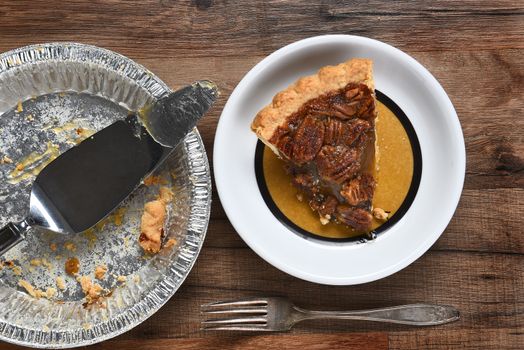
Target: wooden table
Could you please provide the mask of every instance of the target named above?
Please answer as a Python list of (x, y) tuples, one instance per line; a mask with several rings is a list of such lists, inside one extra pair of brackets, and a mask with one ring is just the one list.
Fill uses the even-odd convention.
[[(292, 349), (297, 347), (320, 349), (456, 349), (524, 349), (524, 58), (524, 3), (515, 1), (433, 1), (411, 2), (370, 1), (365, 6), (352, 0), (343, 5), (338, 2), (283, 1), (197, 0), (181, 1), (93, 1), (80, 4), (68, 1), (3, 1), (0, 7), (0, 50), (4, 51), (28, 44), (55, 41), (75, 41), (102, 46), (121, 53), (141, 63), (174, 88), (198, 78), (209, 78), (219, 83), (223, 96), (214, 110), (199, 126), (211, 160), (216, 123), (227, 97), (246, 72), (266, 55), (292, 41), (321, 34), (338, 33), (362, 35), (389, 43), (407, 52), (427, 67), (441, 83), (454, 104), (463, 127), (467, 150), (467, 172), (463, 194), (454, 218), (441, 238), (424, 256), (402, 271), (382, 280), (364, 285), (341, 287), (324, 286), (302, 281), (277, 270), (252, 252), (235, 232), (225, 215), (215, 191), (211, 223), (202, 252), (192, 272), (179, 291), (161, 310), (138, 327), (119, 337), (95, 346), (90, 349), (113, 349), (119, 347), (138, 349)], [(414, 302), (453, 304), (462, 311), (460, 322), (433, 328), (417, 328), (360, 322), (324, 321), (305, 322), (287, 334), (249, 335), (199, 332), (199, 304), (216, 300), (265, 295), (285, 295), (305, 307), (331, 309), (367, 308)], [(1, 342), (1, 349), (18, 348)]]

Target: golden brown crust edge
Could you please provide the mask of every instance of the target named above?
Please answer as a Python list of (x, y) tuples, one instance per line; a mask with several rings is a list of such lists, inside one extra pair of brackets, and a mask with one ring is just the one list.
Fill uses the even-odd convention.
[(300, 78), (299, 80), (284, 90), (276, 94), (271, 103), (260, 111), (256, 116), (250, 127), (264, 143), (276, 151), (275, 147), (268, 142), (279, 126), (285, 124), (286, 119), (299, 109), (303, 104), (312, 99), (316, 98), (329, 92), (343, 88), (349, 83), (364, 83), (374, 92), (374, 84), (372, 72), (372, 61), (368, 59), (355, 58), (335, 66), (326, 66), (320, 69), (316, 74)]

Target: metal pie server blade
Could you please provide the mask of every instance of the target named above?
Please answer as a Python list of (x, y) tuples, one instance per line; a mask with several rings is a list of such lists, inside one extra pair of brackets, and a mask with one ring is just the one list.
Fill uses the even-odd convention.
[(26, 232), (32, 227), (38, 227), (64, 234), (83, 232), (95, 225), (104, 218), (135, 190), (146, 177), (157, 168), (192, 129), (212, 105), (218, 96), (218, 88), (210, 81), (199, 81), (174, 92), (141, 110), (140, 117), (131, 114), (124, 120), (120, 120), (103, 129), (81, 143), (65, 152), (44, 168), (35, 179), (31, 190), (29, 215), (19, 223), (11, 223), (0, 229), (0, 256), (24, 239)]

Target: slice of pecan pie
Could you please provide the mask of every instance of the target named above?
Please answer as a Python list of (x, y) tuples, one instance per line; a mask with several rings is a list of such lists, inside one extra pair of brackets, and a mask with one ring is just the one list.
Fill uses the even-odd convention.
[(259, 112), (252, 123), (251, 127), (258, 137), (280, 157), (285, 160), (288, 173), (292, 176), (292, 183), (307, 195), (310, 207), (318, 213), (323, 224), (333, 221), (348, 225), (360, 231), (370, 231), (372, 222), (371, 205), (375, 187), (375, 180), (372, 175), (372, 168), (374, 163), (375, 135), (375, 97), (372, 73), (372, 61), (365, 59), (353, 59), (336, 66), (327, 66), (319, 70), (317, 74), (299, 79), (296, 83), (276, 95), (271, 103)]

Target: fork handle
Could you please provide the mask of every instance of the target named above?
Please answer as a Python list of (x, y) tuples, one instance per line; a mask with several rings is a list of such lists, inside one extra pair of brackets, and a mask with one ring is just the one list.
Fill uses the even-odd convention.
[(312, 311), (294, 307), (299, 314), (297, 318), (296, 322), (313, 319), (341, 319), (362, 320), (393, 323), (418, 326), (425, 326), (438, 325), (458, 320), (460, 316), (458, 310), (451, 306), (423, 304), (412, 304), (398, 306), (366, 310), (350, 311)]

